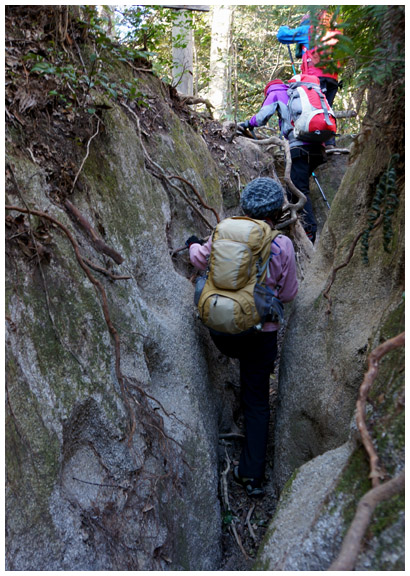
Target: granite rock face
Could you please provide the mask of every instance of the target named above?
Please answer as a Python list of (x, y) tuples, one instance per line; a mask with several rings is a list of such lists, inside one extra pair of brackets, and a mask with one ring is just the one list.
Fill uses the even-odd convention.
[[(320, 238), (303, 278), (289, 318), (281, 356), (278, 401), (275, 431), (274, 486), (280, 497), (279, 510), (272, 522), (257, 562), (265, 570), (326, 570), (337, 555), (359, 500), (371, 487), (369, 479), (369, 459), (360, 443), (355, 421), (355, 411), (359, 388), (368, 368), (368, 356), (378, 345), (404, 332), (404, 180), (393, 166), (395, 155), (386, 156), (382, 135), (376, 132), (349, 163), (320, 234)], [(370, 391), (367, 406), (367, 423), (384, 472), (384, 480), (395, 477), (404, 467), (404, 349), (400, 348), (383, 357), (377, 378)], [(404, 570), (404, 493), (377, 508), (356, 566), (357, 570)], [(385, 216), (385, 225), (372, 228), (367, 244), (360, 242), (369, 226), (369, 215), (385, 214), (389, 196), (395, 207), (392, 214)], [(392, 178), (393, 188), (385, 185), (387, 175)], [(288, 529), (284, 522), (290, 517), (292, 526)], [(386, 238), (391, 241), (386, 251)], [(334, 457), (343, 454), (340, 460)]]
[[(86, 570), (155, 569), (170, 565), (180, 569), (214, 569), (220, 558), (220, 521), (216, 451), (226, 378), (233, 377), (231, 366), (222, 360), (219, 371), (208, 369), (207, 354), (211, 365), (217, 363), (208, 336), (195, 318), (192, 283), (175, 267), (170, 251), (182, 244), (196, 223), (188, 205), (169, 195), (160, 181), (146, 170), (144, 154), (133, 118), (118, 106), (104, 116), (105, 134), (91, 150), (81, 176), (81, 191), (77, 188), (69, 199), (103, 240), (124, 259), (119, 266), (98, 252), (80, 224), (70, 219), (63, 207), (49, 202), (46, 165), (43, 170), (10, 146), (6, 156), (25, 198), (23, 205), (15, 187), (7, 191), (7, 204), (21, 206), (28, 205), (57, 219), (74, 235), (82, 257), (124, 279), (115, 280), (89, 268), (105, 291), (108, 316), (118, 336), (123, 384), (118, 379), (115, 342), (106, 320), (102, 294), (80, 267), (68, 237), (59, 229), (36, 217), (9, 211), (10, 227), (16, 226), (16, 218), (24, 218), (24, 226), (36, 235), (41, 227), (47, 228), (49, 260), (40, 263), (27, 257), (11, 239), (7, 252), (6, 311), (7, 414), (6, 418), (7, 488), (7, 564), (9, 570)], [(170, 112), (162, 143), (151, 143), (150, 151), (165, 168), (182, 162), (187, 173), (196, 175), (195, 184), (206, 191), (206, 198), (220, 210), (222, 203), (216, 169), (202, 138)], [(182, 133), (178, 141), (168, 136), (171, 131)], [(174, 212), (183, 206), (176, 221)], [(134, 420), (130, 431), (130, 412)]]

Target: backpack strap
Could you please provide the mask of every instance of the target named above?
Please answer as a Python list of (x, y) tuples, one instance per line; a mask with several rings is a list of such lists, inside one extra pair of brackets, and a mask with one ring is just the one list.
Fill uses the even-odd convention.
[(331, 125), (332, 125), (332, 122), (330, 120), (328, 109), (326, 104), (327, 102), (325, 96), (321, 90), (319, 88), (318, 92), (324, 113), (326, 124)]
[(286, 138), (293, 129), (293, 126), (291, 122), (291, 118), (288, 105), (278, 100), (277, 105), (278, 114), (281, 122), (281, 132)]
[[(272, 251), (270, 250), (265, 262), (263, 263), (261, 268), (260, 269), (257, 265), (257, 281), (258, 283), (260, 278), (261, 278), (265, 271), (266, 271), (266, 277), (270, 278), (269, 269), (269, 264), (271, 260), (273, 255), (274, 255)], [(281, 233), (277, 230), (272, 230), (271, 239), (271, 244), (277, 236)]]

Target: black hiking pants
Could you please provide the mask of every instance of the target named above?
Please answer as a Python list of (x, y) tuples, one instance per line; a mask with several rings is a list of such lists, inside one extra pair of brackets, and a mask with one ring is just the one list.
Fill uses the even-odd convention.
[(241, 401), (245, 424), (245, 438), (240, 458), (239, 469), (240, 476), (251, 478), (262, 481), (264, 477), (269, 428), (270, 413), (269, 400), (269, 385), (270, 375), (273, 371), (275, 361), (277, 353), (277, 332), (265, 332), (254, 331), (241, 335), (217, 334), (211, 333), (212, 338), (218, 349), (224, 354), (230, 357), (239, 359), (240, 367)]
[[(291, 179), (295, 186), (306, 196), (307, 200), (302, 212), (303, 218), (302, 224), (309, 238), (314, 242), (316, 237), (317, 223), (314, 213), (310, 196), (310, 177), (317, 167), (326, 161), (324, 147), (320, 144), (311, 144), (307, 145), (303, 145), (291, 148), (291, 157), (292, 161), (291, 174)], [(291, 198), (292, 203), (297, 202), (297, 197), (293, 194)]]

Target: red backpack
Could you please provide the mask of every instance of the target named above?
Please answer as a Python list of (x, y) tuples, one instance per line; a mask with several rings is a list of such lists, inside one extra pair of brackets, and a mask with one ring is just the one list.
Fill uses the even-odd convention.
[(288, 109), (290, 117), (290, 122), (293, 127), (294, 136), (296, 139), (308, 142), (325, 142), (336, 134), (336, 119), (332, 110), (324, 94), (320, 88), (320, 82), (318, 77), (304, 74), (300, 74), (293, 77), (289, 82), (288, 96), (289, 94)]

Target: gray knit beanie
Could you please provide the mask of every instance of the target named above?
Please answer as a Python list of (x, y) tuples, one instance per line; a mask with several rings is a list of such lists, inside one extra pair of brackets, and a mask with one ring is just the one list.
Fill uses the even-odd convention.
[(271, 178), (265, 177), (260, 177), (250, 182), (244, 189), (241, 196), (240, 204), (245, 214), (252, 218), (261, 219), (267, 217), (274, 211), (281, 208), (284, 201), (284, 192), (282, 186), (277, 182)]

